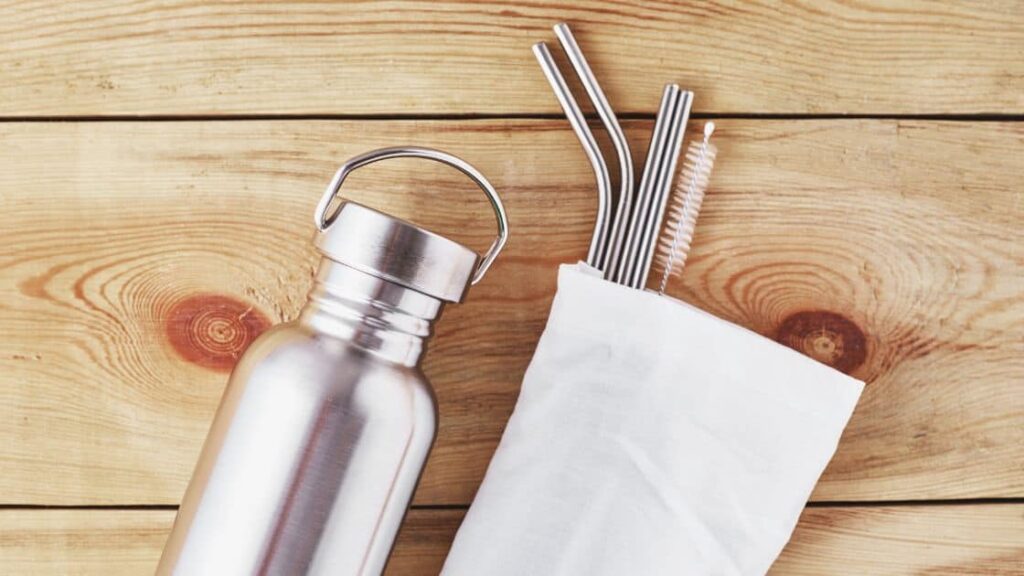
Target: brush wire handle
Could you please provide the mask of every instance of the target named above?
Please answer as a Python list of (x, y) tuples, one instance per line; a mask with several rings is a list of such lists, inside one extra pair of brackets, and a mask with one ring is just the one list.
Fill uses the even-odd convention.
[(658, 245), (656, 260), (663, 270), (658, 292), (664, 295), (670, 277), (680, 275), (687, 258), (700, 208), (708, 185), (717, 150), (709, 141), (715, 127), (713, 121), (705, 124), (703, 142), (691, 144), (688, 150), (680, 180), (673, 192), (668, 209), (668, 222)]

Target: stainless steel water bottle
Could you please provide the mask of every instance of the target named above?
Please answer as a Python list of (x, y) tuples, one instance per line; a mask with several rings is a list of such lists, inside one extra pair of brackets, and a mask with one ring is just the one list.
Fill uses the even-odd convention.
[[(446, 302), (460, 302), (469, 285), (479, 281), (507, 241), (507, 222), (502, 203), (490, 183), (472, 166), (446, 153), (424, 148), (387, 148), (355, 157), (339, 169), (316, 209), (316, 244), (322, 256), (314, 287), (298, 319), (269, 330), (252, 344), (234, 369), (159, 564), (156, 574), (184, 576), (314, 575), (333, 576), (377, 575), (382, 573), (435, 436), (437, 413), (433, 390), (418, 366), (433, 324)], [(377, 161), (399, 157), (424, 158), (453, 166), (475, 181), (486, 193), (497, 216), (499, 234), (482, 260), (469, 248), (401, 220), (337, 197), (342, 183), (353, 170)]]

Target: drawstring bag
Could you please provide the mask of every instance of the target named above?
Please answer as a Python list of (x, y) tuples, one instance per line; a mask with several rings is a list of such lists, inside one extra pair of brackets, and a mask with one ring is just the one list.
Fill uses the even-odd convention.
[(596, 270), (583, 264), (562, 266), (548, 323), (525, 376), (517, 405), (446, 561), (442, 576), (598, 576), (763, 575), (784, 547), (815, 484), (832, 455), (863, 388), (863, 383), (768, 339), (674, 299), (604, 281)]

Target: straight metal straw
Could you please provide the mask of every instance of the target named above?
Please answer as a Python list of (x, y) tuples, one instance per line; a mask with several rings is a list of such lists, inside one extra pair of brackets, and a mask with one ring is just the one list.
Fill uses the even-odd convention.
[(624, 234), (633, 203), (632, 198), (634, 190), (634, 168), (628, 142), (614, 112), (590, 67), (568, 24), (560, 23), (554, 27), (554, 32), (588, 95), (593, 106), (601, 119), (616, 152), (619, 163), (620, 189), (614, 216), (609, 235), (605, 241), (605, 253), (598, 258), (599, 268), (605, 272), (606, 278), (613, 278), (617, 272)]
[(566, 116), (574, 130), (594, 170), (598, 189), (598, 212), (586, 262), (595, 268), (602, 270), (601, 263), (609, 233), (611, 218), (612, 204), (610, 175), (599, 146), (592, 133), (580, 108), (574, 99), (545, 42), (541, 42), (533, 45), (533, 51)]
[(652, 209), (638, 251), (641, 257), (638, 267), (639, 272), (635, 278), (634, 288), (643, 289), (646, 285), (653, 260), (653, 255), (671, 188), (675, 176), (686, 127), (693, 101), (693, 91), (683, 91), (674, 110), (666, 138), (667, 146), (659, 164), (659, 169), (652, 192)]
[(652, 190), (656, 177), (659, 160), (663, 154), (666, 141), (666, 134), (672, 113), (678, 101), (681, 90), (677, 84), (667, 84), (664, 89), (660, 107), (655, 123), (637, 196), (626, 237), (625, 245), (620, 257), (620, 262), (617, 273), (613, 279), (620, 284), (632, 286), (640, 258), (638, 250), (651, 208)]

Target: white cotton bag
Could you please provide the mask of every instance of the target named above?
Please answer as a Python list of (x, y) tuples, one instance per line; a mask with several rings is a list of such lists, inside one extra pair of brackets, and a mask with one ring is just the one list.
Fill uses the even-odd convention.
[(523, 382), (520, 397), (483, 482), (458, 533), (443, 570), (443, 576), (599, 576), (764, 575), (786, 543), (815, 484), (833, 454), (864, 384), (751, 331), (720, 319), (680, 301), (604, 281), (586, 264), (562, 266), (549, 320)]

